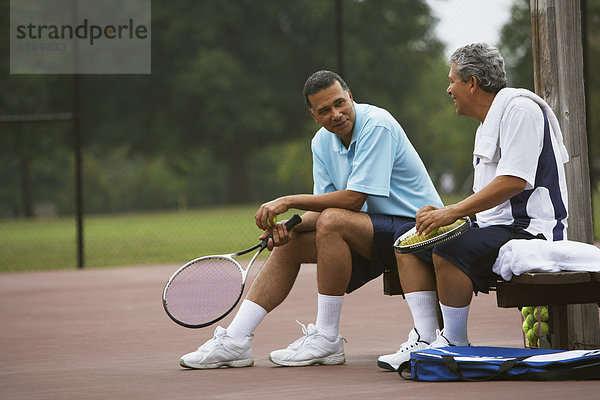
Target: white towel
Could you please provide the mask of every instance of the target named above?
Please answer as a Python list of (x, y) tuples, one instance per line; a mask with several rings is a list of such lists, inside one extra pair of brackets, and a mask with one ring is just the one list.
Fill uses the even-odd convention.
[(497, 93), (487, 114), (484, 121), (477, 130), (476, 134), (473, 154), (477, 157), (489, 160), (492, 160), (496, 151), (500, 130), (500, 124), (507, 105), (515, 98), (521, 96), (526, 97), (536, 102), (543, 110), (546, 114), (560, 150), (561, 159), (565, 164), (569, 159), (568, 153), (563, 141), (563, 136), (556, 116), (553, 111), (543, 99), (534, 93), (526, 89), (508, 88), (504, 88)]
[(558, 241), (549, 241), (541, 239), (524, 240), (519, 238), (509, 241), (500, 248), (499, 254), (492, 268), (493, 272), (499, 275), (506, 281), (511, 280), (513, 275), (520, 275), (527, 272), (544, 272), (577, 271), (600, 272), (600, 248), (593, 245), (580, 242), (566, 240)]

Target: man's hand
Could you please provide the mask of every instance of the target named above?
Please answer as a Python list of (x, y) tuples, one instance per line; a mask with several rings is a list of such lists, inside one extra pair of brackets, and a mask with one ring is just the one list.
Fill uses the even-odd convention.
[(285, 221), (277, 223), (274, 228), (270, 228), (265, 231), (259, 238), (259, 240), (264, 240), (272, 231), (273, 235), (273, 238), (268, 240), (267, 247), (269, 251), (272, 251), (274, 247), (282, 246), (290, 241), (291, 236), (287, 229), (285, 225)]
[(469, 215), (472, 219), (479, 212), (489, 209), (503, 203), (524, 190), (526, 186), (526, 181), (520, 178), (512, 176), (502, 175), (497, 177), (480, 191), (453, 205), (440, 208), (428, 205), (421, 208), (416, 215), (416, 228), (418, 233), (423, 233), (427, 234), (439, 227), (451, 224), (459, 218)]
[(255, 220), (256, 224), (260, 229), (265, 230), (270, 230), (275, 225), (273, 219), (278, 215), (284, 213), (289, 210), (287, 203), (284, 197), (267, 202), (261, 205), (257, 211), (255, 215)]
[(272, 221), (275, 216), (286, 212), (290, 209), (297, 209), (306, 211), (321, 212), (328, 208), (339, 208), (357, 212), (361, 210), (368, 196), (367, 194), (350, 190), (341, 190), (317, 195), (303, 194), (289, 195), (281, 197), (261, 205), (255, 215), (256, 225), (262, 230), (270, 229), (266, 220)]
[(429, 205), (419, 209), (416, 215), (416, 229), (419, 234), (428, 234), (435, 229), (453, 223), (462, 216), (457, 215), (453, 207), (436, 207)]

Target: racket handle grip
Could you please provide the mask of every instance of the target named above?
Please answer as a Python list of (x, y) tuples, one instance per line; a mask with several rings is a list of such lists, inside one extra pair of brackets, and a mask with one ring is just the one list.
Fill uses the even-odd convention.
[[(298, 214), (294, 214), (292, 217), (285, 222), (285, 225), (288, 231), (290, 231), (297, 225), (302, 222), (301, 218)], [(272, 232), (262, 241), (261, 245), (263, 248), (266, 247), (269, 239), (272, 239), (273, 235)]]
[(285, 225), (288, 231), (290, 231), (297, 225), (302, 222), (302, 221), (301, 217), (297, 214), (294, 214), (290, 219), (285, 222)]

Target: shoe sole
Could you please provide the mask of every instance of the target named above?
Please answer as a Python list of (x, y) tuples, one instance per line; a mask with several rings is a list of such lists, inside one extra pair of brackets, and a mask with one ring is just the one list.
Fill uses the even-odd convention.
[(398, 367), (395, 368), (390, 364), (386, 362), (378, 360), (377, 362), (377, 366), (383, 369), (391, 371), (397, 371)]
[[(383, 369), (396, 372), (400, 366), (401, 364), (395, 367), (391, 364), (387, 362), (383, 361), (379, 359), (377, 362), (377, 366)], [(427, 348), (428, 348), (429, 344), (425, 346), (420, 346), (410, 351), (410, 353), (423, 350)], [(402, 363), (410, 361), (410, 354), (408, 359)]]
[(223, 367), (235, 368), (248, 367), (253, 366), (255, 360), (251, 359), (243, 360), (238, 360), (226, 362), (222, 362), (207, 364), (198, 364), (194, 365), (190, 364), (186, 364), (182, 358), (180, 361), (180, 366), (184, 368), (195, 369), (217, 369)]
[(268, 360), (277, 365), (284, 366), (293, 367), (300, 366), (323, 365), (338, 365), (345, 364), (346, 361), (344, 353), (339, 355), (335, 355), (323, 358), (299, 361), (281, 360), (274, 360), (269, 354)]

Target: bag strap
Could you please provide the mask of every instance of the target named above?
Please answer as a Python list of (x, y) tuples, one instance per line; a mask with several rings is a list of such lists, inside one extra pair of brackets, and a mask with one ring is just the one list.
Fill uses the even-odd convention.
[(504, 361), (499, 367), (499, 370), (494, 374), (484, 378), (479, 378), (477, 379), (464, 377), (461, 372), (460, 369), (453, 356), (446, 355), (442, 355), (441, 357), (445, 365), (449, 368), (451, 372), (455, 374), (460, 380), (472, 382), (478, 382), (492, 380), (497, 378), (505, 373), (513, 367), (521, 358), (521, 357)]
[(397, 371), (400, 376), (401, 377), (406, 380), (412, 380), (411, 369), (411, 364), (410, 360), (409, 360), (402, 363), (397, 370)]

